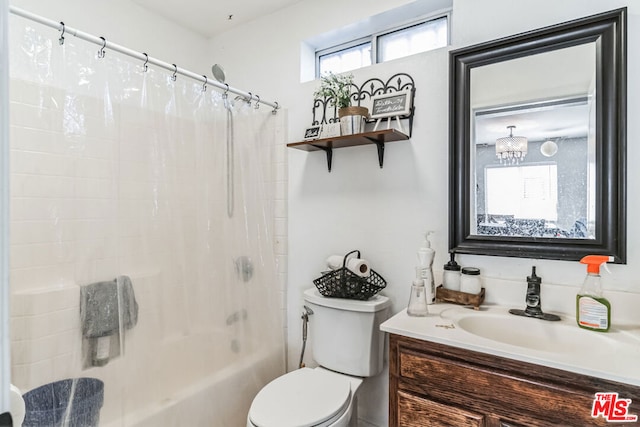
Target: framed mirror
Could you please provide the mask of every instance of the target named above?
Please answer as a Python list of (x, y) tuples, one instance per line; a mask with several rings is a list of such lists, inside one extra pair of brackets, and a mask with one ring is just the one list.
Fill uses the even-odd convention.
[(588, 254), (612, 255), (617, 263), (626, 263), (626, 8), (579, 19), (450, 52), (450, 250), (458, 253), (567, 260), (578, 260)]

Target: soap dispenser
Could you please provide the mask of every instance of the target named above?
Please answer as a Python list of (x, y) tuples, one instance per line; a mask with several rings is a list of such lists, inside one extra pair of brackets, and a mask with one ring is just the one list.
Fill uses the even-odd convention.
[(407, 309), (407, 315), (414, 317), (424, 317), (428, 315), (427, 298), (427, 294), (424, 281), (421, 276), (421, 270), (419, 266), (416, 270), (416, 277), (413, 282), (411, 289), (410, 297)]
[(431, 243), (428, 236), (434, 232), (428, 230), (425, 234), (425, 238), (417, 253), (418, 262), (418, 266), (420, 273), (419, 278), (423, 279), (426, 292), (426, 299), (428, 304), (434, 304), (436, 295), (432, 266), (435, 254), (435, 250), (431, 247)]
[(444, 265), (443, 282), (443, 287), (449, 290), (460, 291), (461, 271), (461, 267), (455, 260), (455, 252), (451, 251), (450, 254), (450, 260)]

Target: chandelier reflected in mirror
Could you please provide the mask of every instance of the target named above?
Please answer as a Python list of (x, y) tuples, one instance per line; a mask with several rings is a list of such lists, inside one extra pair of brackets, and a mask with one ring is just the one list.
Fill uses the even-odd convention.
[(512, 164), (517, 164), (521, 162), (527, 154), (528, 142), (527, 138), (522, 136), (513, 136), (513, 130), (517, 127), (513, 125), (507, 126), (510, 131), (510, 135), (506, 137), (498, 138), (495, 146), (497, 159), (498, 158), (501, 163)]

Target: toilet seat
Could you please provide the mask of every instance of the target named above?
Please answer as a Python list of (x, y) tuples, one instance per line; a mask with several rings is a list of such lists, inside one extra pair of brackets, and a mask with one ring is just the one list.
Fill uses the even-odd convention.
[(277, 378), (265, 386), (254, 399), (249, 412), (249, 420), (256, 427), (323, 427), (330, 425), (342, 416), (350, 404), (352, 395), (350, 378), (345, 376), (321, 369), (302, 368)]

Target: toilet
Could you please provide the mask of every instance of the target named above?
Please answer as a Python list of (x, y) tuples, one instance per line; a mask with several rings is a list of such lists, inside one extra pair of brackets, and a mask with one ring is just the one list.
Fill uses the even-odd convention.
[(391, 301), (385, 296), (377, 295), (366, 301), (324, 297), (313, 287), (304, 292), (305, 305), (314, 312), (309, 317), (309, 341), (313, 343), (313, 358), (319, 366), (315, 368), (301, 368), (276, 378), (264, 387), (254, 398), (247, 417), (247, 427), (340, 427), (349, 426), (352, 419), (356, 423), (357, 392), (365, 377), (375, 376), (382, 371), (383, 365), (385, 336), (378, 327), (389, 317)]

